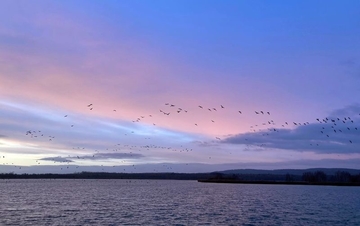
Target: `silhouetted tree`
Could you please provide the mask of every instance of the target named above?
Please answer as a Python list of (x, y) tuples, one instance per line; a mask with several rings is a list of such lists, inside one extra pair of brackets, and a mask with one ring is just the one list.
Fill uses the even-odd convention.
[(215, 172), (214, 174), (213, 172), (214, 176), (213, 179), (223, 179), (224, 178), (222, 173)]
[(304, 180), (302, 181), (312, 182), (310, 183), (317, 182), (326, 182), (327, 180), (327, 175), (322, 171), (315, 171), (317, 172), (312, 173), (314, 172), (307, 172), (303, 173), (302, 179)]
[(327, 175), (322, 171), (316, 171), (314, 174), (315, 178), (315, 182), (326, 182), (327, 180)]
[(360, 174), (356, 175), (351, 176), (351, 182), (354, 183), (360, 183)]
[(292, 175), (288, 173), (285, 175), (285, 181), (288, 182), (293, 182), (294, 180), (294, 179), (293, 175)]
[(335, 178), (336, 182), (340, 182), (347, 183), (351, 181), (351, 174), (347, 172), (343, 171), (337, 171), (335, 174)]
[(302, 180), (308, 182), (315, 182), (315, 178), (314, 173), (310, 172), (304, 172), (302, 176)]

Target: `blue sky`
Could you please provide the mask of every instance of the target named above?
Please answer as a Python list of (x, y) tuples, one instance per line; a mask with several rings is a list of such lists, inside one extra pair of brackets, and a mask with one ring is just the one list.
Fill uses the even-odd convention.
[(155, 1), (1, 1), (0, 13), (0, 156), (0, 171), (33, 172), (45, 171), (74, 172), (89, 169), (108, 171), (130, 172), (151, 171), (201, 172), (232, 168), (273, 168), (343, 167), (356, 168), (360, 160), (360, 88), (360, 2), (353, 1)]

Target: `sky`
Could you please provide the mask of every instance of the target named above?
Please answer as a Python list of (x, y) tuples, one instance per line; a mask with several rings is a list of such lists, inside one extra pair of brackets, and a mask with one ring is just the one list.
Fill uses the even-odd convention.
[(360, 168), (360, 1), (216, 1), (210, 0), (140, 1), (136, 0), (114, 1), (81, 0), (77, 1), (19, 1), (2, 0), (0, 10), (0, 173), (44, 173), (48, 172), (69, 173), (85, 171), (120, 172), (207, 172), (232, 169), (269, 169), (326, 167)]

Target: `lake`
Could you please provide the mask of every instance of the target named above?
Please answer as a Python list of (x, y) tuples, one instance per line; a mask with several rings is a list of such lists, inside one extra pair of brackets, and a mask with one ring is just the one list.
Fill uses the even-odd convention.
[(195, 181), (155, 180), (50, 180), (22, 180), (0, 180), (0, 225), (144, 225), (308, 225), (360, 225), (360, 187), (313, 186), (293, 185), (267, 185), (199, 183)]

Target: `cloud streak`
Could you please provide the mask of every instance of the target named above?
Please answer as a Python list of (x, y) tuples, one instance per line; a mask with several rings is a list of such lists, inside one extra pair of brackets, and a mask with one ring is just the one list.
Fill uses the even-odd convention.
[(282, 149), (298, 151), (309, 151), (319, 153), (359, 153), (360, 147), (360, 105), (354, 105), (333, 111), (330, 115), (324, 118), (317, 118), (316, 122), (308, 123), (300, 123), (288, 122), (296, 128), (279, 128), (271, 127), (267, 129), (253, 132), (235, 135), (227, 138), (222, 143), (239, 144), (246, 145), (250, 148), (261, 150), (272, 149)]
[(45, 157), (47, 158), (42, 158), (38, 160), (46, 161), (50, 161), (60, 163), (65, 163), (74, 162), (68, 158), (60, 157)]
[(71, 157), (71, 159), (77, 159), (82, 160), (80, 159), (89, 160), (97, 160), (116, 159), (140, 159), (145, 157), (144, 155), (136, 153), (97, 153), (93, 155), (89, 155), (81, 156)]
[(67, 163), (79, 161), (84, 160), (93, 160), (91, 161), (100, 160), (108, 160), (112, 159), (116, 160), (133, 159), (140, 159), (145, 157), (144, 155), (136, 153), (97, 153), (93, 155), (83, 155), (64, 157), (59, 157), (61, 156), (53, 157), (47, 157), (39, 159), (39, 160), (46, 161), (51, 161), (55, 163)]

